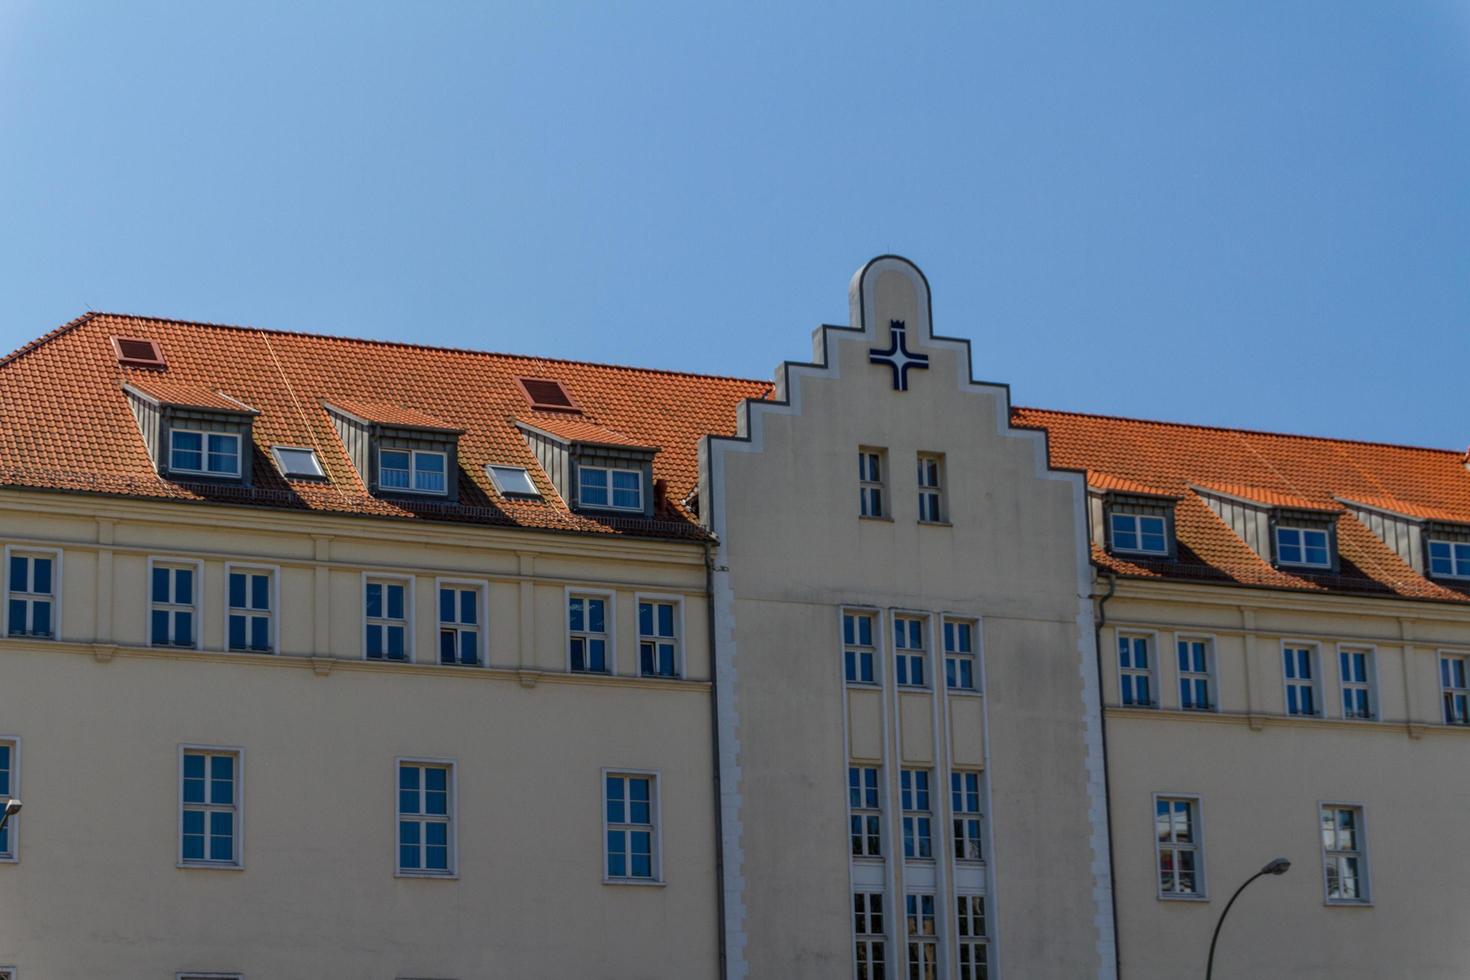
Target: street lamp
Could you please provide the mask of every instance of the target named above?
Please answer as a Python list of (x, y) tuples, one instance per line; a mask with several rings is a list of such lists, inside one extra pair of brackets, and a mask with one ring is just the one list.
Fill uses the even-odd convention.
[(0, 830), (3, 830), (9, 819), (22, 810), (22, 803), (19, 799), (13, 798), (5, 803), (3, 810), (0, 814)]
[(1224, 908), (1217, 923), (1212, 937), (1207, 964), (1206, 980), (1212, 980), (1213, 963), (1218, 936), (1231, 907), (1244, 889), (1257, 879), (1266, 875), (1273, 875), (1277, 876), (1285, 874), (1291, 865), (1290, 860), (1277, 857), (1248, 879), (1238, 888)]

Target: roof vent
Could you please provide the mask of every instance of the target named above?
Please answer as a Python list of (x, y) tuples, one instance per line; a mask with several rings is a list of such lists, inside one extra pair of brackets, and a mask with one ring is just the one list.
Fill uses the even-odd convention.
[(533, 409), (569, 412), (580, 412), (580, 407), (576, 404), (560, 382), (553, 380), (529, 378), (516, 378), (518, 383)]
[(132, 367), (165, 368), (166, 364), (161, 347), (154, 341), (149, 339), (121, 337), (114, 336), (110, 338), (120, 365)]

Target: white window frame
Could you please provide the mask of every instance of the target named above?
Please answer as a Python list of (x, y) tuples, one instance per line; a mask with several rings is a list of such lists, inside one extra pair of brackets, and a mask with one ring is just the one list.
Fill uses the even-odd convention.
[[(641, 514), (644, 510), (644, 470), (621, 467), (578, 464), (577, 469), (577, 499), (579, 508), (599, 510), (613, 510)], [(615, 490), (613, 484), (613, 476), (618, 473), (635, 474), (638, 479), (638, 502), (636, 506), (619, 505), (615, 503)], [(590, 504), (583, 498), (584, 475), (587, 471), (602, 472), (605, 476), (604, 484), (608, 495), (608, 502), (604, 504)]]
[[(1114, 662), (1118, 677), (1118, 703), (1121, 707), (1158, 709), (1161, 705), (1161, 687), (1159, 653), (1160, 648), (1159, 635), (1156, 631), (1120, 629), (1115, 630), (1114, 641)], [(1148, 658), (1148, 668), (1139, 668), (1135, 666), (1124, 667), (1121, 658), (1121, 642), (1126, 639), (1130, 641), (1143, 640)], [(1135, 701), (1130, 703), (1125, 700), (1123, 681), (1125, 677), (1136, 680), (1141, 677), (1147, 680), (1151, 696), (1148, 702)], [(1130, 658), (1135, 649), (1130, 645)], [(1136, 682), (1133, 686), (1135, 693), (1137, 688)]]
[[(5, 587), (3, 608), (0, 613), (3, 618), (3, 636), (12, 637), (9, 615), (10, 601), (12, 596), (10, 574), (12, 555), (49, 557), (53, 560), (51, 601), (52, 605), (52, 631), (49, 637), (26, 634), (15, 637), (20, 639), (57, 641), (61, 639), (61, 633), (63, 550), (59, 548), (16, 544), (7, 544), (4, 549), (4, 573)], [(21, 593), (26, 597), (40, 597), (40, 593)]]
[[(850, 761), (846, 767), (844, 789), (847, 802), (848, 819), (846, 828), (847, 850), (850, 860), (868, 862), (884, 860), (885, 851), (884, 805), (887, 789), (882, 765)], [(877, 807), (866, 805), (866, 780), (865, 773), (869, 770), (876, 772)], [(877, 852), (873, 853), (868, 849), (874, 836), (868, 829), (868, 820), (877, 817)], [(852, 773), (854, 769), (858, 770), (859, 806), (852, 806)], [(861, 841), (861, 853), (853, 853), (853, 831), (852, 824), (854, 819), (860, 820), (858, 837)]]
[[(1176, 681), (1174, 694), (1178, 699), (1179, 710), (1206, 713), (1211, 713), (1220, 711), (1215, 639), (1212, 635), (1194, 634), (1174, 634), (1174, 664)], [(1184, 670), (1179, 667), (1179, 647), (1181, 643), (1203, 643), (1205, 658), (1205, 671)], [(1202, 679), (1206, 681), (1210, 702), (1207, 707), (1185, 707), (1181, 684), (1187, 679), (1194, 683)]]
[[(954, 916), (957, 956), (955, 974), (958, 980), (986, 980), (989, 976), (990, 957), (989, 910), (984, 894), (960, 891), (955, 895)], [(970, 962), (966, 964), (964, 954), (967, 948), (970, 952)], [(968, 910), (962, 910), (961, 903), (969, 904)]]
[[(1336, 800), (1319, 800), (1317, 806), (1317, 831), (1321, 856), (1323, 897), (1324, 905), (1335, 907), (1370, 907), (1374, 904), (1371, 880), (1371, 865), (1367, 832), (1366, 805), (1360, 802)], [(1356, 851), (1329, 850), (1322, 839), (1321, 818), (1322, 812), (1330, 808), (1334, 810), (1349, 809), (1356, 811), (1358, 846)], [(1357, 854), (1359, 859), (1359, 899), (1331, 898), (1328, 882), (1328, 858), (1335, 854)]]
[[(1153, 875), (1157, 900), (1164, 901), (1209, 902), (1208, 879), (1205, 870), (1205, 847), (1202, 796), (1193, 793), (1157, 792), (1151, 795), (1148, 827), (1153, 840), (1155, 857)], [(1161, 800), (1189, 802), (1194, 838), (1192, 848), (1195, 858), (1194, 870), (1196, 890), (1191, 893), (1177, 891), (1164, 892), (1162, 882), (1162, 846), (1157, 834), (1157, 807)], [(1177, 882), (1178, 873), (1176, 861), (1175, 876)], [(1176, 845), (1172, 845), (1177, 852), (1180, 848)]]
[[(880, 447), (860, 446), (858, 450), (859, 458), (859, 467), (860, 517), (873, 520), (887, 520), (891, 518), (886, 474), (888, 466), (886, 449)], [(879, 478), (875, 480), (870, 478), (869, 457), (876, 457)]]
[[(647, 593), (639, 592), (634, 595), (634, 606), (637, 618), (635, 622), (639, 635), (637, 668), (639, 676), (658, 679), (681, 679), (686, 676), (685, 661), (685, 609), (683, 596), (665, 593)], [(673, 605), (675, 610), (673, 619), (674, 671), (672, 676), (660, 674), (644, 674), (642, 670), (642, 650), (645, 641), (663, 641), (668, 638), (653, 636), (646, 637), (642, 632), (641, 606), (644, 602)]]
[[(858, 949), (867, 952), (866, 963), (870, 967), (875, 963), (872, 953), (875, 948), (881, 952), (881, 961), (886, 976), (897, 976), (888, 970), (887, 918), (892, 912), (887, 909), (880, 909), (876, 914), (878, 918), (877, 931), (873, 931), (874, 922), (873, 899), (878, 899), (880, 905), (886, 904), (886, 893), (881, 889), (855, 887), (851, 890), (852, 896), (853, 949), (853, 964), (854, 976), (864, 980), (858, 970)], [(860, 895), (865, 897), (864, 909), (859, 913), (857, 901)], [(860, 919), (866, 931), (858, 931), (856, 927)], [(870, 968), (865, 979), (871, 980), (873, 974)]]
[[(542, 495), (537, 487), (529, 471), (526, 467), (507, 464), (486, 463), (486, 473), (497, 491), (508, 498), (517, 499), (540, 499)], [(506, 484), (502, 481), (501, 471), (513, 471), (524, 477), (530, 490), (508, 489)]]
[[(900, 976), (913, 976), (940, 975), (941, 917), (941, 895), (927, 891), (911, 891), (904, 894), (903, 921), (903, 935), (905, 948), (904, 973)], [(926, 919), (932, 926), (932, 932), (926, 934), (922, 929), (926, 921), (924, 910), (924, 899), (929, 899), (930, 912)], [(911, 919), (915, 929), (910, 928), (911, 920), (908, 910), (910, 899), (914, 902), (915, 912)], [(916, 952), (919, 958), (917, 962), (913, 959)]]
[[(952, 694), (968, 695), (979, 694), (981, 690), (981, 624), (978, 618), (952, 614), (945, 614), (940, 621), (940, 645), (943, 649), (944, 667), (944, 682), (946, 691)], [(960, 635), (958, 627), (969, 627), (971, 649), (968, 653), (948, 650), (945, 626), (956, 625), (956, 636)], [(963, 662), (968, 659), (971, 670), (971, 684), (967, 686), (949, 685), (950, 663), (952, 659)]]
[[(568, 673), (592, 676), (614, 676), (618, 675), (616, 652), (616, 603), (617, 593), (610, 590), (566, 586), (564, 590), (562, 605), (562, 619), (565, 642), (565, 663)], [(572, 670), (572, 640), (574, 636), (570, 621), (570, 600), (575, 597), (601, 599), (605, 601), (605, 631), (602, 635), (606, 645), (606, 671)], [(585, 629), (574, 634), (584, 636), (593, 635)]]
[[(1470, 553), (1470, 541), (1454, 541), (1446, 539), (1432, 538), (1427, 541), (1425, 554), (1429, 577), (1437, 579), (1452, 579), (1463, 580), (1470, 579), (1470, 575), (1462, 575), (1455, 571), (1459, 563), (1459, 557), (1457, 552), (1463, 550)], [(1451, 571), (1447, 572), (1436, 572), (1433, 568), (1434, 557), (1432, 553), (1433, 549), (1437, 545), (1448, 546)]]
[[(1288, 639), (1282, 639), (1280, 657), (1283, 687), (1283, 712), (1287, 717), (1302, 718), (1322, 718), (1326, 716), (1323, 694), (1322, 675), (1323, 668), (1320, 645), (1314, 641)], [(1291, 677), (1287, 660), (1288, 651), (1300, 652), (1305, 651), (1312, 676), (1305, 681), (1298, 677)], [(1291, 694), (1294, 687), (1299, 691), (1306, 689), (1310, 691), (1314, 708), (1313, 712), (1291, 711)]]
[[(985, 863), (986, 855), (985, 827), (987, 792), (984, 769), (974, 767), (954, 767), (949, 770), (947, 784), (943, 790), (949, 793), (949, 814), (951, 821), (950, 843), (955, 852), (950, 856), (957, 865), (980, 865)], [(965, 781), (966, 776), (974, 776), (976, 783), (976, 810), (955, 807), (955, 778), (960, 777), (960, 797), (963, 801), (966, 794)], [(976, 823), (974, 837), (961, 824)], [(971, 851), (978, 851), (978, 856), (971, 856)]]
[[(944, 525), (950, 523), (945, 486), (947, 482), (946, 457), (944, 453), (920, 451), (916, 455), (916, 486), (919, 523)], [(929, 484), (925, 466), (931, 462), (934, 467), (934, 482)]]
[[(660, 770), (623, 767), (605, 767), (600, 770), (600, 789), (601, 807), (599, 815), (602, 832), (602, 853), (601, 876), (603, 885), (664, 886), (666, 882), (663, 873), (663, 823), (661, 810), (662, 798), (662, 779)], [(609, 876), (607, 838), (611, 826), (627, 827), (636, 825), (627, 824), (609, 825), (607, 817), (607, 782), (609, 777), (650, 778), (650, 816), (652, 821), (651, 846), (651, 878)]]
[[(17, 735), (0, 735), (0, 745), (8, 746), (10, 750), (10, 794), (8, 799), (23, 799), (21, 787), (21, 738)], [(8, 835), (8, 852), (0, 852), (0, 864), (17, 864), (20, 859), (20, 824), (23, 814), (16, 814), (7, 821), (5, 828)], [(0, 974), (0, 980), (3, 980), (3, 974)]]
[[(934, 770), (924, 766), (901, 766), (900, 771), (900, 827), (905, 861), (928, 863), (935, 861)], [(928, 807), (924, 808), (919, 807), (920, 797), (918, 784), (922, 776), (925, 782), (924, 794), (927, 798)], [(927, 840), (929, 851), (927, 855), (920, 853), (920, 840)], [(927, 834), (920, 834), (920, 821), (927, 821)], [(914, 854), (907, 853), (910, 836), (914, 843)], [(907, 802), (913, 802), (913, 807), (908, 806)]]
[[(1440, 649), (1437, 653), (1437, 670), (1441, 691), (1441, 703), (1440, 720), (1442, 724), (1458, 726), (1470, 725), (1470, 653), (1462, 650), (1452, 650)], [(1466, 687), (1449, 686), (1447, 682), (1445, 661), (1457, 661), (1463, 664)], [(1450, 714), (1458, 715), (1458, 720), (1452, 720)], [(1452, 712), (1447, 710), (1452, 704), (1455, 708)]]
[[(841, 670), (844, 683), (849, 686), (867, 689), (882, 688), (883, 659), (880, 652), (885, 620), (880, 609), (846, 606), (839, 609), (839, 636), (841, 644), (842, 658)], [(850, 616), (856, 619), (868, 618), (872, 623), (872, 644), (857, 642), (860, 635), (855, 628), (853, 644), (846, 643), (846, 619)], [(864, 655), (872, 657), (872, 681), (866, 681), (861, 678), (861, 659)], [(849, 652), (853, 655), (855, 667), (855, 679), (849, 679), (847, 675), (847, 663)]]
[[(391, 784), (393, 795), (392, 857), (395, 878), (454, 880), (459, 878), (458, 857), (458, 812), (459, 795), (457, 782), (459, 770), (457, 760), (448, 758), (401, 756), (394, 759)], [(403, 816), (423, 818), (431, 815), (422, 814), (403, 814), (400, 809), (400, 772), (404, 765), (447, 769), (446, 785), (448, 798), (447, 802), (446, 837), (448, 870), (406, 869), (400, 866), (400, 828)], [(419, 819), (421, 825), (430, 821)], [(421, 783), (419, 793), (425, 792)], [(420, 847), (425, 846), (421, 836)]]
[[(1295, 524), (1277, 524), (1273, 529), (1277, 565), (1303, 568), (1324, 569), (1331, 569), (1333, 564), (1333, 544), (1332, 535), (1329, 529)], [(1282, 531), (1295, 531), (1301, 535), (1299, 547), (1302, 557), (1300, 561), (1290, 561), (1283, 557), (1281, 538)], [(1326, 554), (1326, 562), (1320, 563), (1307, 561), (1308, 546), (1306, 534), (1321, 534), (1324, 540), (1323, 547)]]
[[(270, 447), (270, 454), (279, 474), (285, 479), (326, 480), (326, 474), (320, 456), (314, 447), (282, 444), (277, 444)], [(283, 465), (279, 450), (308, 453), (316, 472), (311, 474), (291, 472)]]
[[(931, 633), (933, 617), (927, 613), (903, 610), (893, 610), (887, 618), (890, 630), (895, 686), (902, 690), (923, 690), (933, 688), (932, 656), (933, 640)], [(900, 647), (892, 631), (899, 622), (920, 622), (920, 636), (923, 647)], [(914, 684), (912, 662), (917, 659), (924, 674), (922, 682)], [(898, 669), (901, 662), (908, 668), (908, 680), (902, 682), (898, 681)]]
[[(487, 667), (489, 659), (489, 582), (483, 579), (444, 577), (436, 577), (434, 584), (434, 613), (436, 626), (435, 637), (434, 661), (438, 666)], [(442, 663), (442, 652), (440, 648), (441, 634), (446, 625), (442, 620), (441, 591), (445, 587), (463, 590), (474, 590), (477, 594), (477, 632), (476, 655), (479, 661), (472, 666), (459, 663), (457, 651), (455, 664), (450, 665)], [(462, 624), (456, 623), (447, 625), (458, 632)]]
[[(280, 654), (279, 638), (280, 594), (281, 569), (275, 565), (238, 562), (225, 562), (224, 593), (221, 606), (224, 610), (223, 623), (222, 649), (227, 652), (262, 655)], [(270, 647), (267, 651), (249, 650), (233, 650), (230, 644), (230, 618), (233, 608), (230, 601), (230, 581), (232, 573), (237, 570), (246, 573), (268, 572), (271, 577), (271, 586), (269, 618), (270, 626)], [(259, 610), (245, 610), (247, 615), (259, 615)]]
[[(177, 748), (177, 796), (176, 867), (183, 869), (205, 870), (243, 871), (245, 867), (245, 754), (243, 747), (184, 743)], [(234, 757), (234, 803), (231, 809), (234, 815), (234, 861), (227, 862), (204, 859), (185, 859), (183, 855), (184, 839), (184, 815), (186, 804), (184, 800), (185, 756), (190, 753), (206, 753), (206, 759), (213, 756), (230, 755)], [(205, 842), (207, 855), (209, 834), (208, 814), (219, 808), (217, 804), (189, 804), (205, 807)], [(205, 780), (207, 786), (210, 780), (208, 760), (206, 761)]]
[[(1110, 510), (1108, 517), (1108, 535), (1109, 549), (1115, 553), (1163, 556), (1169, 555), (1169, 521), (1162, 515)], [(1141, 524), (1145, 520), (1158, 520), (1161, 525), (1160, 535), (1163, 540), (1163, 547), (1157, 550), (1143, 547), (1144, 535)], [(1133, 536), (1138, 543), (1137, 547), (1125, 547), (1117, 543), (1117, 522), (1121, 519), (1131, 522)]]
[[(360, 613), (362, 621), (360, 636), (362, 660), (371, 663), (397, 663), (410, 664), (416, 662), (415, 630), (416, 597), (415, 592), (417, 576), (405, 574), (363, 571), (360, 577)], [(370, 625), (377, 624), (386, 626), (397, 622), (384, 615), (370, 620), (367, 614), (367, 588), (370, 582), (390, 584), (398, 583), (405, 584), (404, 612), (405, 642), (404, 658), (400, 660), (389, 657), (385, 651), (382, 657), (374, 658), (368, 656), (368, 632)], [(385, 597), (385, 615), (387, 610)]]
[[(377, 451), (377, 486), (380, 492), (413, 494), (429, 496), (447, 496), (451, 479), (456, 475), (451, 472), (448, 453), (440, 450), (425, 450), (378, 446)], [(403, 453), (409, 455), (409, 487), (387, 486), (383, 479), (383, 453)], [(444, 487), (438, 490), (417, 488), (417, 479), (419, 469), (418, 462), (420, 457), (436, 456), (443, 460), (442, 474), (444, 481)]]
[(156, 566), (177, 567), (192, 567), (194, 571), (193, 636), (191, 645), (186, 646), (170, 644), (157, 647), (161, 649), (202, 649), (204, 613), (204, 563), (201, 559), (181, 558), (165, 556), (149, 556), (147, 564), (147, 578), (145, 582), (145, 595), (148, 612), (145, 623), (145, 645), (153, 646), (152, 617), (155, 605), (166, 606), (170, 612), (186, 608), (180, 603), (155, 603), (153, 599), (153, 574)]
[[(1379, 719), (1379, 709), (1377, 683), (1377, 651), (1375, 646), (1364, 644), (1338, 644), (1337, 649), (1337, 663), (1339, 687), (1339, 708), (1345, 720), (1373, 721)], [(1348, 713), (1343, 695), (1351, 691), (1365, 691), (1368, 712), (1366, 716)], [(1363, 655), (1366, 678), (1361, 681), (1349, 680), (1348, 674), (1343, 668), (1343, 659), (1349, 655)]]
[[(238, 479), (242, 476), (245, 463), (244, 454), (245, 445), (242, 433), (213, 431), (183, 427), (169, 427), (168, 445), (164, 448), (167, 454), (167, 470), (170, 475), (177, 474), (196, 475), (215, 478)], [(204, 468), (197, 469), (174, 466), (174, 436), (181, 433), (199, 435), (201, 439), (201, 463)], [(236, 466), (233, 472), (208, 470), (208, 465), (210, 452), (209, 441), (213, 437), (234, 439), (236, 450), (235, 456)]]

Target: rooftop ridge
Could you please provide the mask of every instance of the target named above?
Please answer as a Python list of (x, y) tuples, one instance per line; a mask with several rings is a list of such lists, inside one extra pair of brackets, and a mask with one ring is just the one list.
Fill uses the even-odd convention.
[(100, 314), (94, 311), (88, 311), (24, 344), (0, 358), (0, 367), (4, 366), (60, 336), (89, 321)]

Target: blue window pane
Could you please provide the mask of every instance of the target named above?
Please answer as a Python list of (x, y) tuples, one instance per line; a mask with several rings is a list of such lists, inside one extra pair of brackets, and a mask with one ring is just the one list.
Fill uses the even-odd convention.
[(448, 871), (447, 846), (440, 846), (430, 845), (425, 847), (425, 870)]
[(14, 592), (29, 592), (29, 563), (24, 556), (11, 556), (9, 568), (10, 582), (9, 589)]
[(417, 845), (411, 846), (405, 845), (400, 847), (399, 867), (405, 870), (415, 870), (419, 869), (419, 849)]
[(641, 854), (634, 852), (632, 859), (632, 877), (647, 878), (652, 877), (651, 870), (651, 856), (646, 854)]
[(653, 613), (654, 607), (652, 603), (639, 603), (639, 630), (641, 635), (653, 635)]
[(270, 621), (263, 617), (254, 617), (251, 621), (250, 647), (254, 650), (269, 650), (271, 645), (269, 633)]
[(392, 659), (403, 659), (405, 655), (405, 632), (403, 627), (397, 626), (392, 626), (387, 628), (387, 654)]
[(570, 642), (570, 650), (571, 670), (576, 671), (585, 671), (590, 669), (586, 657), (585, 640), (579, 637), (573, 637)]
[(454, 630), (447, 629), (440, 632), (440, 664), (454, 664), (456, 660), (456, 634)]
[(192, 613), (181, 611), (174, 614), (174, 633), (172, 640), (174, 645), (186, 646), (192, 643), (193, 632), (192, 621)]
[(467, 665), (478, 663), (478, 634), (466, 631), (460, 634), (460, 662)]
[(237, 437), (226, 435), (210, 435), (209, 440), (209, 447), (207, 468), (210, 473), (234, 474), (239, 472), (239, 450)]
[(424, 788), (429, 791), (444, 791), (447, 787), (447, 770), (440, 768), (426, 768), (424, 772)]
[(383, 607), (383, 586), (378, 583), (367, 583), (365, 597), (366, 615), (371, 618), (381, 618)]
[(205, 803), (205, 782), (202, 777), (194, 778), (186, 776), (182, 786), (182, 798), (185, 803)]
[(430, 846), (443, 846), (447, 844), (447, 837), (448, 825), (441, 822), (433, 822), (425, 824), (425, 843)]
[(247, 586), (246, 575), (236, 572), (231, 572), (229, 579), (229, 605), (234, 608), (242, 608), (246, 607)]
[(417, 790), (420, 785), (420, 771), (418, 767), (414, 766), (400, 766), (399, 786), (403, 789), (412, 789)]
[(172, 431), (170, 435), (171, 454), (170, 465), (173, 468), (199, 471), (203, 469), (203, 439), (199, 433)]
[(623, 833), (616, 831), (609, 831), (607, 835), (608, 861), (608, 876), (614, 878), (625, 877), (627, 873), (626, 855), (624, 851)]
[(405, 588), (401, 585), (388, 585), (386, 589), (387, 601), (387, 618), (394, 619), (404, 619), (404, 606)]
[(12, 633), (20, 633), (25, 629), (26, 607), (25, 601), (12, 599), (9, 603), (9, 628)]
[(416, 845), (420, 844), (421, 825), (418, 821), (407, 820), (405, 821), (400, 821), (400, 844), (406, 844)]
[(246, 645), (246, 638), (247, 630), (246, 617), (232, 614), (229, 618), (229, 644), (232, 649), (244, 649)]
[(460, 610), (459, 623), (467, 625), (474, 625), (478, 623), (477, 594), (474, 590), (467, 589), (460, 591)]
[(661, 604), (658, 608), (659, 636), (672, 637), (674, 634), (674, 627), (673, 623), (674, 609), (673, 604)]
[(217, 812), (211, 814), (210, 859), (218, 861), (233, 861), (233, 814)]
[(855, 617), (846, 614), (843, 618), (843, 633), (844, 643), (851, 645), (855, 643)]
[(184, 811), (183, 816), (183, 830), (186, 835), (202, 836), (204, 832), (205, 813), (201, 811)]
[(270, 576), (265, 574), (251, 575), (251, 607), (258, 610), (268, 610), (270, 606)]
[(234, 771), (234, 759), (230, 756), (215, 756), (210, 759), (211, 778), (217, 780), (232, 780)]
[(193, 603), (194, 574), (192, 569), (174, 569), (174, 603), (186, 605)]
[(162, 567), (154, 567), (152, 571), (152, 602), (169, 602), (169, 569)]
[(32, 631), (37, 634), (49, 636), (52, 631), (52, 603), (45, 601), (35, 601), (32, 606), (33, 616)]
[(366, 638), (367, 654), (369, 658), (379, 659), (383, 656), (382, 627), (370, 625), (367, 629)]
[(603, 672), (607, 671), (606, 658), (606, 646), (604, 640), (592, 640), (589, 644), (589, 661), (587, 669), (596, 672)]
[(605, 601), (600, 599), (589, 599), (587, 605), (588, 632), (605, 633)]
[(52, 582), (53, 560), (49, 558), (37, 557), (32, 560), (33, 572), (32, 592), (39, 594), (49, 594), (53, 591)]
[(403, 814), (419, 814), (420, 793), (415, 789), (399, 789), (399, 812)]
[[(193, 834), (186, 832), (183, 837), (182, 855), (184, 860), (203, 860), (205, 853), (203, 833)], [(202, 818), (203, 814), (198, 814)]]
[(204, 756), (196, 754), (186, 754), (184, 760), (184, 773), (186, 778), (196, 778), (200, 779), (204, 778), (205, 770), (205, 760)]
[(573, 631), (581, 631), (585, 628), (584, 623), (584, 600), (580, 598), (571, 598), (568, 605), (569, 617), (569, 628)]

